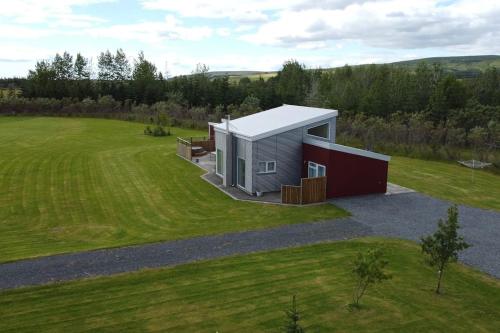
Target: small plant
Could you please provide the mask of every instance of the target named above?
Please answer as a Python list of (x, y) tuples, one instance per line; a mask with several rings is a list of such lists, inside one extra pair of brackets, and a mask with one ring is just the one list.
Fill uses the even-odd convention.
[(352, 308), (359, 308), (359, 302), (365, 293), (368, 287), (372, 284), (379, 283), (385, 280), (392, 278), (391, 275), (384, 272), (384, 268), (388, 265), (388, 261), (383, 258), (383, 253), (381, 249), (377, 249), (373, 250), (370, 250), (366, 253), (359, 253), (354, 263), (353, 273), (356, 275), (357, 281), (353, 296), (353, 303), (349, 305)]
[(470, 245), (464, 241), (463, 237), (458, 235), (459, 224), (458, 223), (458, 209), (456, 205), (450, 207), (448, 210), (448, 217), (446, 222), (441, 219), (438, 222), (438, 229), (434, 234), (422, 238), (422, 252), (429, 256), (428, 262), (430, 266), (438, 268), (438, 281), (435, 291), (438, 295), (441, 291), (441, 283), (444, 271), (448, 263), (457, 261), (459, 251), (467, 249)]
[(284, 332), (289, 333), (303, 333), (305, 332), (298, 322), (300, 321), (300, 314), (296, 306), (296, 297), (295, 294), (292, 298), (292, 303), (291, 308), (285, 311), (286, 318), (286, 322), (284, 328)]
[(153, 133), (150, 127), (151, 126), (146, 126), (146, 128), (144, 130), (144, 134), (147, 135), (153, 135)]

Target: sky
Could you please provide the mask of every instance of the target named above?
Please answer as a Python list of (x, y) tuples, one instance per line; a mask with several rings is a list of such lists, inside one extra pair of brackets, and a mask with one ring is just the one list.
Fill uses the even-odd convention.
[(192, 73), (198, 63), (207, 64), (211, 70), (278, 70), (285, 60), (294, 59), (311, 68), (341, 66), (345, 64), (379, 63), (435, 56), (500, 54), (500, 0), (313, 0), (74, 0), (0, 0), (0, 77), (26, 76), (38, 61), (51, 58), (57, 53), (68, 52), (74, 55), (78, 52), (91, 60), (95, 67), (99, 53), (108, 49), (114, 52), (118, 48), (123, 48), (132, 63), (138, 52), (143, 51), (147, 59), (155, 63), (158, 69), (169, 76)]

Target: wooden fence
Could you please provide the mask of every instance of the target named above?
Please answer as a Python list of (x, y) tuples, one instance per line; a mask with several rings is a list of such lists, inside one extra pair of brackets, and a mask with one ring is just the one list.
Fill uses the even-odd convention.
[(327, 177), (317, 177), (313, 178), (301, 178), (301, 186), (282, 185), (281, 192), (281, 199), (282, 203), (291, 204), (308, 204), (313, 203), (322, 202), (326, 200), (326, 189)]
[(195, 137), (185, 138), (177, 137), (177, 154), (187, 159), (191, 160), (194, 154), (192, 148), (195, 147), (200, 147), (207, 152), (211, 152), (215, 151), (215, 140), (210, 140), (210, 138), (204, 137)]
[(302, 187), (300, 186), (286, 185), (282, 185), (281, 190), (281, 199), (282, 203), (293, 204), (301, 204), (301, 195)]

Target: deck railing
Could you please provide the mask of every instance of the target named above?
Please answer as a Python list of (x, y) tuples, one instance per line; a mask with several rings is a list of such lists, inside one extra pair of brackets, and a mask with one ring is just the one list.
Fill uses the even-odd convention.
[(208, 137), (186, 137), (188, 138), (177, 137), (177, 154), (182, 157), (191, 160), (193, 156), (200, 152), (198, 148), (196, 152), (193, 152), (193, 147), (201, 147), (201, 151), (206, 152), (211, 152), (215, 151), (215, 140), (212, 140)]

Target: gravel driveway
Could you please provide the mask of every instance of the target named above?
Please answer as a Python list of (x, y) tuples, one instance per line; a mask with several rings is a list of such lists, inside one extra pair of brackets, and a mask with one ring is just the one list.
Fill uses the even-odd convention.
[[(216, 236), (208, 236), (167, 242), (52, 256), (0, 264), (0, 289), (7, 289), (30, 285), (37, 285), (103, 275), (109, 275), (149, 268), (170, 266), (202, 260), (303, 245), (329, 241), (342, 240), (372, 235), (401, 238), (418, 241), (421, 236), (429, 234), (435, 230), (437, 218), (445, 217), (449, 203), (417, 193), (406, 193), (402, 194), (365, 196), (331, 200), (337, 205), (349, 210), (353, 217), (321, 222), (290, 225), (270, 229), (233, 233)], [(500, 278), (500, 213), (496, 212), (460, 206), (460, 216), (461, 232), (473, 246), (464, 252), (460, 259), (465, 263)]]
[[(421, 236), (427, 235), (435, 231), (437, 227), (437, 219), (446, 217), (448, 208), (451, 204), (445, 201), (436, 199), (420, 193), (415, 192), (395, 195), (380, 195), (345, 198), (332, 200), (333, 203), (351, 212), (353, 220), (371, 229), (374, 234), (379, 236), (401, 238), (415, 241), (419, 241)], [(461, 253), (460, 261), (500, 278), (500, 213), (498, 212), (463, 206), (459, 206), (459, 222), (461, 227), (460, 232), (468, 243), (473, 246)]]

